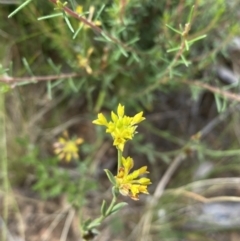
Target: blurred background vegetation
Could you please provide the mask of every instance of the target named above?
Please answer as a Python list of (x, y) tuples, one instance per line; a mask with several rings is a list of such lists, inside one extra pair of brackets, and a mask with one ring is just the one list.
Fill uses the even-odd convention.
[[(195, 0), (110, 0), (106, 1), (92, 0), (71, 0), (66, 6), (86, 18), (94, 27), (89, 26), (69, 15), (55, 17), (51, 15), (61, 13), (51, 1), (32, 1), (9, 19), (8, 16), (24, 1), (12, 0), (0, 0), (0, 107), (1, 213), (1, 226), (7, 226), (8, 236), (22, 238), (17, 240), (69, 240), (79, 240), (77, 215), (72, 215), (72, 222), (66, 236), (66, 223), (71, 217), (73, 207), (82, 212), (85, 218), (98, 215), (102, 199), (108, 200), (110, 195), (109, 184), (103, 171), (104, 167), (116, 172), (116, 152), (103, 131), (92, 124), (99, 111), (109, 115), (111, 110), (116, 110), (118, 103), (124, 104), (129, 117), (142, 110), (147, 120), (140, 124), (137, 137), (127, 148), (126, 155), (132, 155), (137, 166), (149, 165), (152, 183), (149, 197), (141, 197), (139, 202), (129, 201), (129, 206), (105, 222), (96, 240), (187, 240), (191, 241), (204, 240), (239, 240), (240, 213), (239, 144), (240, 125), (239, 114), (240, 38), (239, 27), (240, 13), (237, 0), (219, 0), (213, 1)], [(71, 138), (81, 137), (85, 141), (80, 147), (79, 159), (68, 162), (58, 160), (53, 151), (53, 145), (66, 129)], [(146, 224), (149, 200), (157, 198), (150, 220)], [(186, 31), (188, 22), (191, 29)]]

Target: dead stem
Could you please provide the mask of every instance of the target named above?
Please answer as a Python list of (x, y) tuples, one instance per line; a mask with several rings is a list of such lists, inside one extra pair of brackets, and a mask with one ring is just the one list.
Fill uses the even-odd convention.
[(70, 73), (68, 74), (50, 75), (46, 76), (42, 76), (24, 77), (12, 77), (6, 76), (0, 77), (0, 82), (13, 85), (13, 86), (19, 83), (26, 81), (34, 83), (36, 82), (43, 81), (55, 80), (71, 78), (81, 76), (81, 74), (77, 73)]
[(157, 202), (162, 195), (170, 179), (181, 163), (186, 157), (186, 153), (181, 153), (175, 158), (159, 182), (155, 191), (152, 198), (147, 206), (149, 208), (148, 209), (131, 235), (135, 236), (135, 233), (140, 231), (141, 229), (141, 235), (137, 235), (140, 237), (139, 241), (146, 241), (149, 236), (149, 235), (151, 224), (153, 214), (153, 210), (152, 210), (155, 206)]

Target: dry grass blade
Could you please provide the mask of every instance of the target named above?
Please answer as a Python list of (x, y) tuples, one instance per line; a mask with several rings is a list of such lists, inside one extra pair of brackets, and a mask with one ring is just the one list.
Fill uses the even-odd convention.
[(54, 217), (54, 219), (47, 230), (41, 235), (40, 240), (43, 241), (48, 241), (50, 238), (50, 236), (52, 232), (56, 227), (62, 219), (63, 217), (63, 215), (62, 214), (66, 212), (69, 207), (67, 207), (62, 210), (60, 210), (56, 217), (55, 219)]
[(134, 230), (131, 235), (130, 240), (131, 238), (132, 237), (140, 237), (139, 241), (147, 241), (149, 236), (149, 232), (150, 230), (153, 212), (153, 208), (154, 208), (157, 202), (162, 195), (168, 183), (172, 176), (186, 156), (184, 153), (182, 153), (176, 157), (171, 164), (159, 182), (152, 197), (150, 201), (147, 205), (148, 209), (141, 219), (139, 223)]
[(67, 216), (65, 224), (60, 238), (60, 241), (65, 241), (67, 240), (67, 236), (72, 222), (74, 218), (75, 212), (75, 210), (71, 208), (69, 211), (68, 216)]

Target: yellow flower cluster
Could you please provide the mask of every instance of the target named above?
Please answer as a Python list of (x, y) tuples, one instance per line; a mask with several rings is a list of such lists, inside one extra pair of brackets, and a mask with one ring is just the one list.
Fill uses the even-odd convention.
[[(98, 27), (102, 25), (101, 21), (97, 20), (92, 21), (93, 15), (95, 11), (95, 7), (94, 6), (90, 6), (88, 13), (89, 13), (87, 20), (97, 26), (98, 26)], [(75, 11), (78, 15), (82, 15), (83, 13), (83, 6), (81, 5), (77, 5), (77, 6), (75, 10)], [(84, 26), (85, 29), (88, 29), (89, 27), (88, 25), (81, 23), (80, 22), (80, 26)]]
[(83, 6), (81, 5), (77, 5), (76, 9), (75, 10), (76, 13), (80, 15), (83, 13)]
[(85, 56), (79, 54), (77, 57), (78, 59), (78, 63), (81, 68), (85, 68), (85, 69), (88, 74), (92, 74), (92, 72), (93, 72), (89, 62), (90, 62), (90, 57), (92, 54), (94, 50), (92, 47), (88, 49), (86, 57), (83, 57)]
[[(87, 53), (83, 54), (79, 54), (77, 55), (78, 63), (79, 67), (84, 68), (88, 74), (92, 74), (93, 72), (93, 71), (90, 64), (90, 58), (95, 48), (91, 47), (87, 49)], [(101, 26), (101, 22), (98, 20), (92, 21), (93, 16), (94, 14), (95, 8), (94, 6), (90, 6), (88, 13), (88, 16), (87, 21), (95, 25), (96, 26)], [(78, 4), (75, 10), (75, 11), (79, 16), (84, 15), (88, 12), (83, 13), (83, 6)], [(81, 21), (79, 27), (85, 29), (85, 30), (89, 28), (90, 27), (86, 24), (82, 22)]]
[[(131, 173), (130, 172), (134, 165), (133, 159), (129, 157), (126, 158), (122, 157), (122, 154), (126, 141), (131, 140), (134, 136), (136, 132), (137, 124), (144, 120), (143, 113), (144, 112), (140, 112), (134, 116), (130, 117), (125, 115), (124, 107), (119, 103), (117, 110), (117, 114), (111, 111), (111, 118), (112, 120), (108, 122), (104, 115), (101, 113), (98, 114), (98, 119), (93, 121), (94, 124), (106, 126), (106, 132), (111, 134), (113, 138), (113, 145), (117, 147), (119, 154), (120, 152), (118, 163), (118, 172), (116, 176), (109, 177), (109, 170), (107, 173), (110, 181), (111, 181), (123, 196), (128, 196), (134, 200), (139, 200), (139, 194), (142, 193), (148, 194), (147, 186), (151, 184), (150, 179), (145, 177), (138, 178), (140, 177), (138, 176), (148, 173), (146, 165), (136, 170)], [(114, 181), (111, 180), (114, 179)]]
[(64, 3), (59, 0), (57, 0), (56, 2), (57, 8), (56, 6), (55, 10), (63, 10), (64, 8), (67, 4), (67, 2), (64, 2)]
[(107, 127), (106, 132), (111, 134), (112, 138), (113, 137), (114, 141), (113, 145), (116, 146), (119, 150), (123, 151), (126, 141), (132, 139), (134, 135), (136, 132), (137, 124), (146, 119), (142, 116), (144, 112), (140, 112), (133, 117), (129, 117), (124, 115), (124, 108), (125, 107), (120, 104), (119, 103), (117, 110), (117, 114), (115, 114), (112, 110), (111, 115), (112, 121), (108, 122), (104, 115), (101, 113), (98, 114), (98, 119), (93, 121), (93, 123), (99, 125), (103, 125)]
[(58, 155), (59, 159), (61, 160), (65, 160), (68, 162), (72, 160), (73, 159), (78, 159), (79, 157), (78, 153), (79, 151), (78, 145), (82, 144), (83, 143), (83, 139), (81, 138), (79, 138), (75, 140), (70, 140), (67, 132), (65, 131), (63, 134), (64, 137), (60, 137), (57, 142), (56, 141), (53, 145), (55, 154)]
[(133, 168), (134, 164), (133, 159), (129, 157), (126, 158), (126, 159), (122, 157), (122, 168), (121, 166), (116, 177), (116, 187), (118, 187), (121, 194), (125, 196), (128, 196), (134, 200), (139, 200), (139, 196), (138, 198), (139, 193), (149, 194), (147, 190), (147, 186), (151, 184), (151, 182), (149, 178), (141, 177), (143, 178), (137, 179), (140, 175), (147, 173), (149, 173), (147, 170), (147, 166), (144, 166), (139, 169), (134, 171), (130, 174), (129, 173), (132, 168)]

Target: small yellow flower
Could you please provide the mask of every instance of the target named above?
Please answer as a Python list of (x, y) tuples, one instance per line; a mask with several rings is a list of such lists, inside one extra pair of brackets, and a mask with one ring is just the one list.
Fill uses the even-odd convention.
[[(94, 6), (90, 6), (88, 13), (87, 21), (98, 27), (100, 27), (102, 24), (102, 22), (98, 20), (93, 20), (94, 12), (95, 12), (95, 8)], [(83, 15), (83, 7), (80, 5), (78, 5), (75, 11), (77, 13), (80, 15)], [(79, 25), (79, 27), (84, 27), (82, 28), (86, 30), (90, 28), (90, 26), (86, 24), (85, 24), (82, 22), (80, 22)]]
[(146, 119), (142, 116), (144, 112), (140, 112), (133, 117), (129, 117), (124, 114), (124, 108), (125, 107), (120, 104), (119, 103), (117, 110), (117, 114), (115, 114), (112, 110), (111, 115), (111, 117), (112, 121), (108, 122), (104, 115), (101, 113), (98, 114), (98, 119), (94, 120), (93, 123), (99, 125), (103, 125), (107, 127), (106, 132), (111, 134), (114, 140), (113, 145), (117, 147), (119, 150), (123, 151), (126, 141), (132, 139), (134, 135), (136, 132), (137, 124)]
[(98, 20), (95, 20), (93, 23), (97, 26), (101, 26), (102, 24), (102, 22)]
[(80, 67), (85, 68), (85, 69), (88, 74), (92, 74), (92, 68), (91, 68), (89, 63), (89, 59), (92, 54), (94, 50), (93, 48), (89, 48), (87, 52), (87, 56), (85, 57), (79, 54), (77, 57), (78, 59), (78, 63)]
[(64, 3), (59, 0), (57, 0), (56, 3), (57, 7), (53, 9), (58, 10), (63, 10), (64, 8), (67, 4), (67, 2), (64, 2)]
[(79, 157), (78, 152), (79, 150), (78, 145), (82, 144), (83, 143), (83, 139), (81, 138), (79, 138), (75, 140), (70, 140), (68, 134), (66, 130), (63, 134), (64, 137), (60, 137), (57, 142), (55, 142), (53, 146), (54, 148), (54, 152), (58, 157), (61, 160), (65, 160), (68, 162), (72, 160), (73, 159), (78, 159)]
[(79, 15), (81, 15), (83, 12), (83, 6), (82, 5), (78, 5), (76, 8), (75, 12)]
[(135, 200), (139, 200), (138, 196), (140, 193), (149, 194), (147, 188), (147, 186), (151, 184), (151, 182), (149, 178), (143, 177), (139, 179), (136, 179), (141, 175), (146, 173), (150, 173), (147, 170), (147, 166), (144, 166), (137, 170), (136, 170), (129, 174), (130, 170), (133, 168), (134, 164), (133, 159), (129, 157), (126, 158), (122, 157), (122, 167), (120, 167), (119, 171), (116, 177), (115, 176), (116, 182), (116, 187), (118, 188), (120, 193), (125, 196), (129, 196), (131, 199)]

